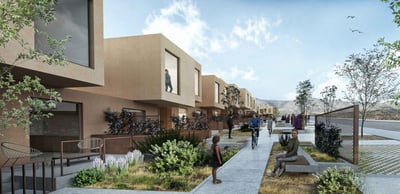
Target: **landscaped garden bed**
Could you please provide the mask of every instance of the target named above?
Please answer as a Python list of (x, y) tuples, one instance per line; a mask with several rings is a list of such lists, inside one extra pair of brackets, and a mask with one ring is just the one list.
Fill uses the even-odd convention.
[[(272, 147), (271, 153), (267, 165), (260, 187), (259, 193), (275, 193), (286, 194), (309, 193), (317, 193), (325, 191), (325, 193), (344, 193), (343, 190), (348, 188), (348, 193), (361, 193), (358, 188), (360, 184), (359, 174), (356, 173), (351, 169), (347, 167), (338, 167), (328, 168), (322, 172), (317, 174), (305, 173), (298, 173), (286, 172), (282, 177), (268, 177), (268, 175), (272, 170), (275, 164), (275, 160), (274, 155), (285, 150), (278, 142), (275, 142)], [(309, 143), (305, 142), (301, 142), (301, 145), (308, 145)]]
[[(93, 169), (85, 170), (80, 171), (74, 179), (74, 186), (92, 188), (115, 189), (149, 190), (164, 191), (190, 191), (212, 174), (209, 165), (210, 155), (208, 146), (205, 142), (199, 144), (193, 136), (183, 136), (176, 132), (169, 132), (150, 137), (145, 141), (134, 144), (142, 151), (136, 150), (128, 153), (126, 156), (117, 158), (111, 155), (107, 155), (104, 161), (98, 158), (93, 162)], [(236, 154), (239, 150), (238, 146), (234, 146), (227, 149), (222, 149), (223, 161), (227, 161)], [(144, 155), (141, 153), (147, 153), (152, 155), (149, 160), (144, 160)]]

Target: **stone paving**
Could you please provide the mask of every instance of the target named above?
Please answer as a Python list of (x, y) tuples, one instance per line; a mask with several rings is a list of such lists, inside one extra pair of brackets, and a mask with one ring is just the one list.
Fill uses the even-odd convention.
[(388, 175), (400, 175), (400, 145), (361, 145), (360, 147), (359, 170), (364, 174)]

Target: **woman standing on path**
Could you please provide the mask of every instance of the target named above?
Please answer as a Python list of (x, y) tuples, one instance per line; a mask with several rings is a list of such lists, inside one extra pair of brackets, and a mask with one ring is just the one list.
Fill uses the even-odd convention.
[(223, 165), (222, 161), (222, 157), (220, 149), (218, 144), (220, 140), (220, 138), (218, 135), (214, 135), (212, 140), (213, 144), (211, 146), (211, 152), (212, 156), (211, 161), (212, 172), (213, 184), (220, 184), (222, 181), (219, 179), (217, 179), (217, 175), (216, 173), (218, 168)]

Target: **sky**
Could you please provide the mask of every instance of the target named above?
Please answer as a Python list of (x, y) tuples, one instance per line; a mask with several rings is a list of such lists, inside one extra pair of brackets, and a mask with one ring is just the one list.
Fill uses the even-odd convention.
[(294, 100), (296, 95), (296, 88), (300, 81), (310, 80), (313, 87), (313, 97), (320, 98), (320, 92), (327, 86), (334, 85), (338, 86), (337, 97), (342, 99), (347, 81), (335, 75), (335, 67), (342, 64), (350, 54), (363, 53), (365, 49), (371, 49), (378, 39), (383, 37), (388, 41), (400, 40), (400, 30), (393, 22), (393, 16), (388, 5), (378, 0), (236, 0), (104, 0), (104, 38), (133, 36), (147, 34), (161, 33), (202, 65), (202, 75), (215, 75), (226, 82), (235, 84), (241, 88), (245, 88), (256, 98), (267, 100)]

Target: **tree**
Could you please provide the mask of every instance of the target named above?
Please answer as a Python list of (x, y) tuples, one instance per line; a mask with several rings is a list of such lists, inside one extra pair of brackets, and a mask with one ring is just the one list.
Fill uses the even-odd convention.
[[(63, 45), (69, 38), (61, 40), (56, 40), (52, 38), (45, 32), (35, 29), (35, 33), (45, 36), (48, 42), (49, 48), (51, 50), (50, 54), (43, 54), (35, 50), (34, 47), (25, 40), (22, 31), (28, 28), (33, 28), (35, 20), (41, 19), (47, 25), (55, 19), (54, 12), (54, 6), (57, 0), (0, 0), (0, 47), (4, 49), (11, 45), (18, 45), (19, 48), (14, 59), (6, 59), (0, 54), (0, 63), (4, 65), (0, 69), (0, 89), (1, 93), (0, 100), (0, 126), (5, 129), (11, 127), (22, 127), (27, 132), (31, 123), (30, 119), (38, 119), (51, 116), (51, 113), (43, 113), (42, 110), (48, 110), (55, 107), (55, 103), (61, 101), (60, 94), (53, 89), (49, 89), (40, 83), (40, 78), (36, 77), (25, 76), (17, 81), (14, 77), (13, 70), (19, 64), (29, 60), (33, 60), (51, 65), (61, 65), (65, 64), (64, 55), (64, 49)], [(36, 97), (39, 97), (48, 100), (42, 100)], [(2, 134), (0, 129), (0, 136)]]
[[(378, 39), (378, 43), (384, 46), (385, 46), (386, 50), (388, 53), (386, 59), (386, 67), (392, 69), (392, 68), (396, 68), (400, 66), (400, 40), (397, 40), (393, 42), (385, 42), (385, 38)], [(392, 13), (394, 16), (393, 22), (399, 27), (400, 27), (400, 0), (391, 0), (393, 1), (385, 0), (381, 0), (382, 2), (389, 3), (389, 6), (392, 11)], [(400, 99), (400, 93), (396, 93), (398, 94), (394, 97), (395, 99), (395, 103), (397, 104)]]
[(226, 86), (221, 94), (222, 96), (221, 102), (224, 104), (229, 113), (227, 114), (233, 114), (233, 107), (237, 105), (240, 97), (240, 90), (234, 86), (230, 85), (231, 86)]
[(348, 79), (349, 83), (346, 85), (347, 89), (344, 93), (345, 97), (344, 98), (355, 104), (361, 104), (361, 134), (363, 137), (363, 130), (364, 122), (370, 109), (374, 107), (378, 102), (392, 98), (399, 84), (396, 80), (398, 76), (396, 72), (391, 69), (388, 69), (383, 66), (386, 56), (384, 51), (380, 49), (378, 45), (374, 45), (374, 48), (370, 50), (365, 50), (365, 53), (351, 54), (343, 65), (338, 65), (335, 73), (340, 76)]
[(297, 95), (295, 100), (295, 104), (299, 106), (300, 110), (301, 113), (303, 117), (302, 122), (302, 129), (304, 129), (305, 122), (305, 118), (307, 111), (310, 106), (309, 106), (312, 102), (312, 91), (313, 87), (309, 79), (304, 81), (300, 81), (296, 88), (297, 92)]
[[(322, 99), (319, 99), (322, 101), (323, 105), (323, 109), (325, 113), (331, 112), (333, 109), (336, 97), (336, 93), (337, 87), (334, 85), (330, 85), (332, 86), (326, 86), (321, 92)], [(326, 126), (330, 126), (330, 116), (329, 116), (327, 117), (326, 118)]]
[(325, 113), (328, 112), (332, 111), (333, 109), (336, 98), (336, 96), (337, 86), (333, 85), (329, 86), (326, 86), (320, 93), (322, 97), (322, 99), (319, 99), (322, 101), (323, 105), (323, 109)]

